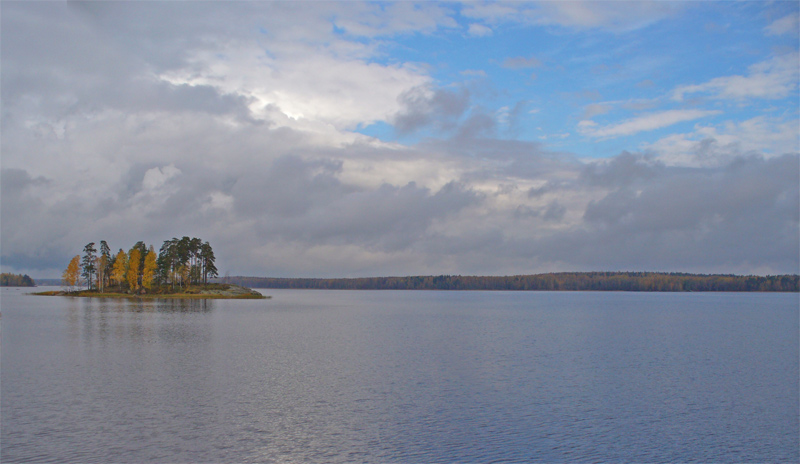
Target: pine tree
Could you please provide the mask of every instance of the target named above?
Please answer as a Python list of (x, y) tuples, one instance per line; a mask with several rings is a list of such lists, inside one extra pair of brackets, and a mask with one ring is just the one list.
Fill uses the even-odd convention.
[(148, 252), (148, 248), (144, 241), (139, 241), (132, 247), (139, 251), (139, 266), (138, 273), (141, 278), (142, 272), (143, 274), (144, 258)]
[(158, 281), (163, 285), (170, 283), (174, 286), (174, 281), (172, 278), (173, 248), (171, 240), (167, 240), (161, 246), (157, 260), (158, 270)]
[(205, 241), (200, 248), (200, 256), (202, 268), (203, 279), (203, 283), (207, 283), (207, 277), (215, 277), (218, 275), (218, 271), (215, 265), (215, 257), (212, 249), (209, 243)]
[(113, 266), (113, 259), (111, 255), (110, 248), (105, 240), (100, 240), (100, 260), (104, 262), (102, 269), (98, 268), (98, 273), (102, 272), (103, 277), (103, 281), (99, 282), (101, 289), (111, 284), (111, 277)]
[(93, 284), (93, 280), (96, 270), (96, 265), (95, 254), (97, 250), (94, 247), (94, 242), (91, 242), (84, 247), (84, 255), (81, 263), (82, 265), (82, 271), (81, 275), (86, 279), (87, 285), (87, 289), (91, 290)]

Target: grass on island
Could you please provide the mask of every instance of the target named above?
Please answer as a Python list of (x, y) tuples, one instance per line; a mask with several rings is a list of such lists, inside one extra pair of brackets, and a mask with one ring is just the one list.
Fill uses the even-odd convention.
[(176, 299), (265, 299), (270, 298), (248, 288), (226, 284), (200, 284), (181, 287), (163, 286), (153, 287), (149, 290), (137, 293), (130, 292), (115, 288), (110, 291), (101, 292), (97, 290), (82, 290), (70, 291), (62, 290), (39, 292), (33, 294), (35, 295), (104, 298), (151, 299), (161, 299), (165, 298)]

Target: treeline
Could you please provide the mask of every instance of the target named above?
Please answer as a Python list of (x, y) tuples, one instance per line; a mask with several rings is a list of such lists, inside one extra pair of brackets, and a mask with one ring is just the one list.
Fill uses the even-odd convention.
[(526, 291), (637, 291), (662, 292), (800, 292), (800, 275), (750, 276), (724, 275), (703, 275), (682, 273), (630, 272), (570, 272), (509, 276), (466, 276), (454, 275), (333, 279), (301, 278), (224, 277), (225, 282), (253, 288), (320, 289), (383, 290), (503, 290)]
[(185, 236), (165, 241), (157, 254), (152, 244), (148, 247), (144, 242), (140, 241), (126, 252), (121, 247), (116, 254), (112, 254), (109, 246), (105, 240), (100, 241), (100, 248), (96, 250), (94, 241), (84, 247), (83, 256), (75, 255), (62, 275), (62, 284), (71, 289), (85, 285), (87, 289), (103, 292), (109, 290), (139, 292), (148, 291), (154, 287), (171, 286), (172, 288), (207, 282), (218, 275), (213, 250), (208, 242)]
[(0, 286), (28, 287), (32, 287), (36, 286), (36, 285), (33, 279), (27, 275), (22, 275), (7, 273), (0, 273)]

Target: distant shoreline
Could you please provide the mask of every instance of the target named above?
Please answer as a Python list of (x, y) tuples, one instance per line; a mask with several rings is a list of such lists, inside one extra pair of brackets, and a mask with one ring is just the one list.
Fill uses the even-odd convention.
[(643, 292), (800, 292), (800, 275), (752, 276), (741, 276), (737, 275), (641, 272), (565, 272), (559, 273), (507, 276), (471, 276), (451, 275), (429, 276), (343, 278), (277, 278), (238, 276), (215, 279), (216, 282), (234, 284), (252, 288), (348, 290), (494, 290), (517, 291), (620, 291)]

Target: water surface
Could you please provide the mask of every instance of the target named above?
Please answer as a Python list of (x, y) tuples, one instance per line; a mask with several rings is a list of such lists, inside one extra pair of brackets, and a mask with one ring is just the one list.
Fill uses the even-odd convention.
[(24, 289), (2, 289), (1, 433), (0, 458), (3, 462), (530, 462), (591, 461), (654, 462), (798, 462), (798, 296), (794, 294), (712, 294), (264, 290), (271, 300), (166, 300), (132, 301), (29, 296)]

